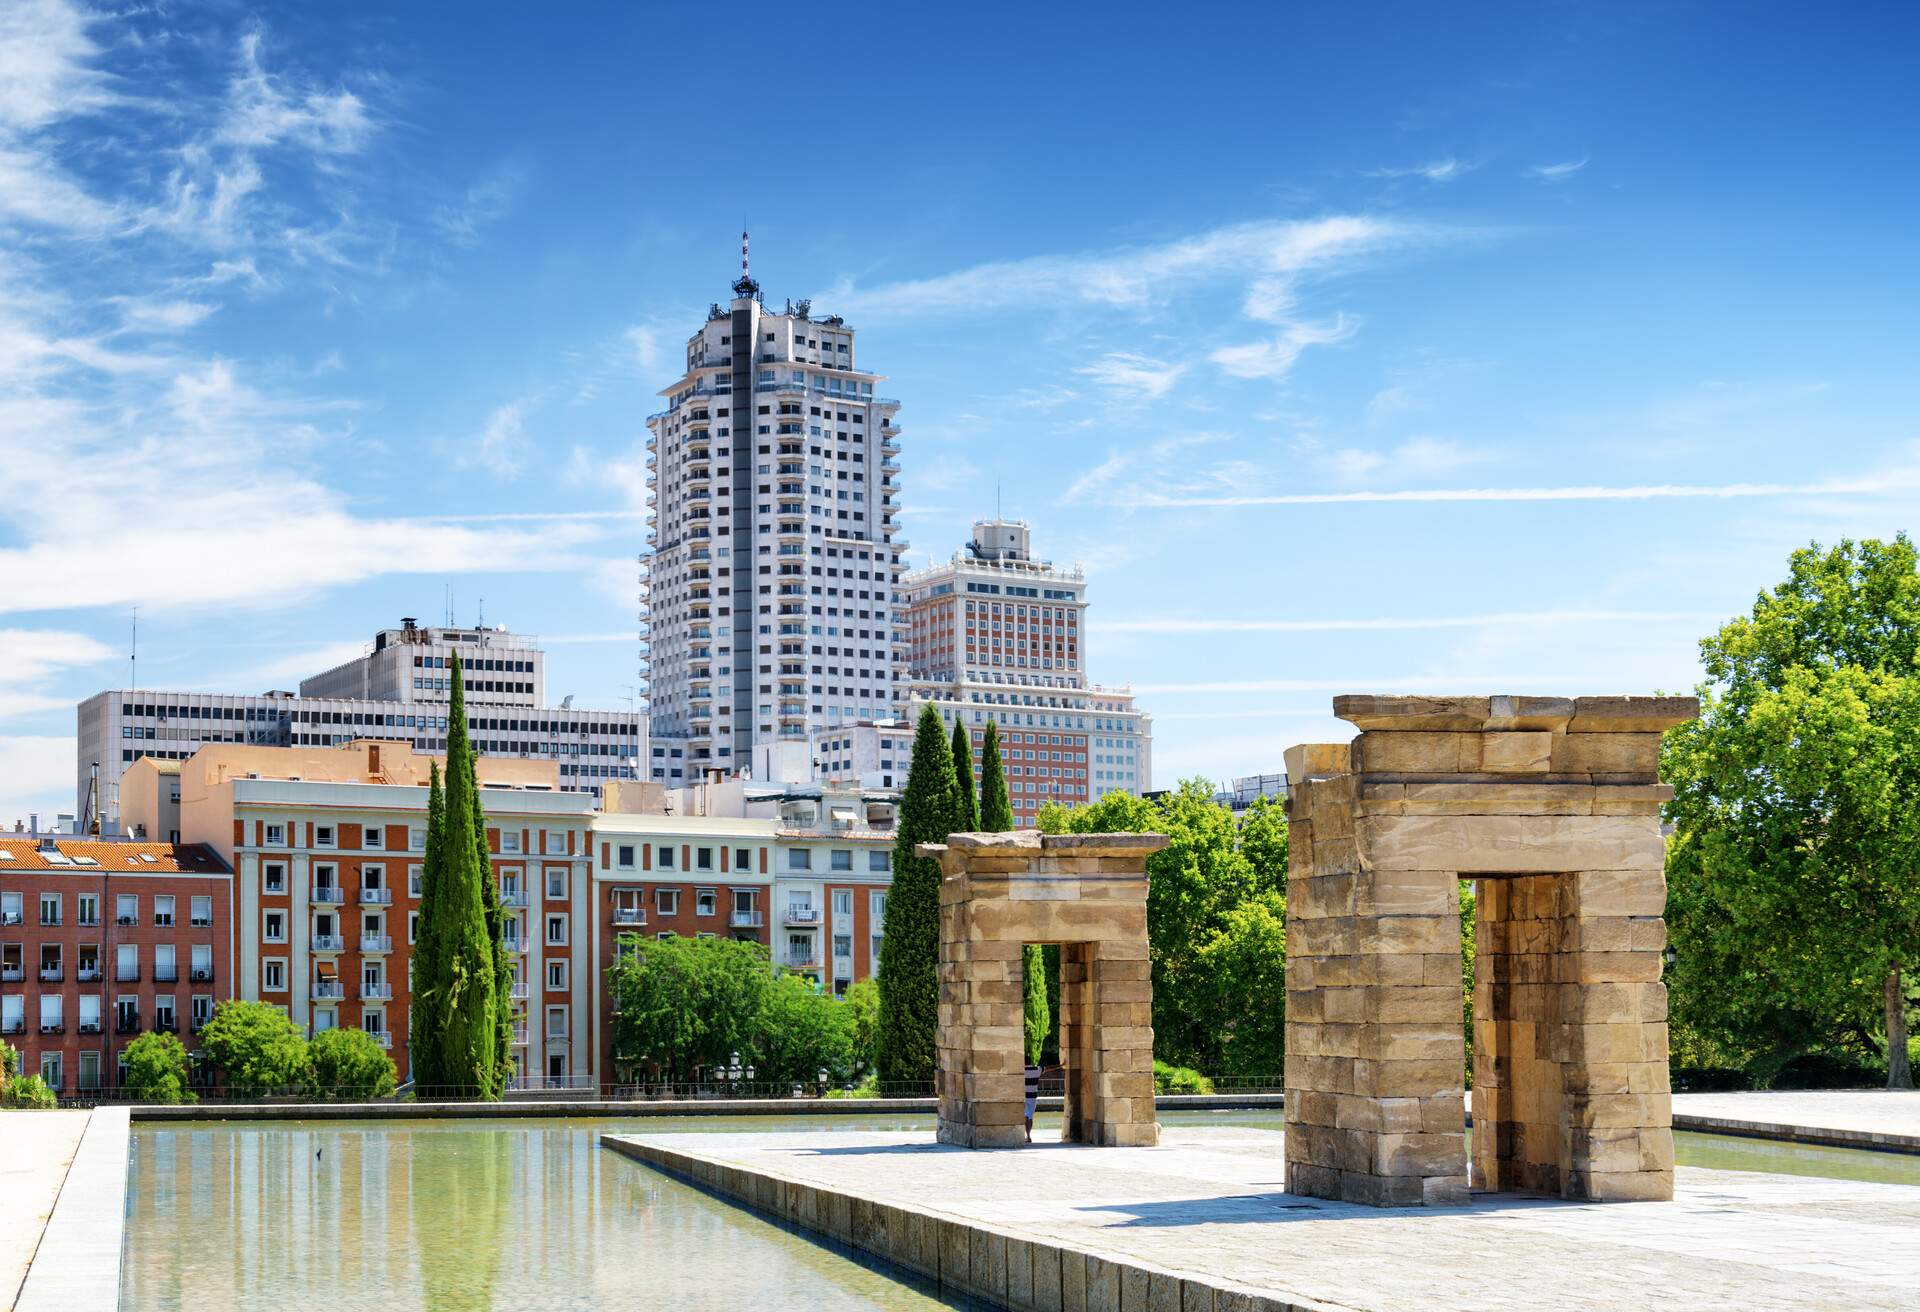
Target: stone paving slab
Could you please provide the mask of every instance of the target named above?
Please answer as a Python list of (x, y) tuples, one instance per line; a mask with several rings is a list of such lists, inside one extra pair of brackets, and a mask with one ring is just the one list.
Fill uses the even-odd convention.
[(1870, 1090), (1825, 1090), (1679, 1094), (1672, 1097), (1676, 1128), (1752, 1135), (1820, 1143), (1920, 1152), (1920, 1091)]
[(87, 1111), (36, 1111), (0, 1113), (0, 1301), (0, 1309), (12, 1309), (90, 1116)]
[(130, 1120), (126, 1106), (95, 1108), (91, 1113), (16, 1303), (18, 1312), (116, 1312), (119, 1303), (130, 1151)]
[[(1169, 1126), (1156, 1149), (1045, 1144), (1022, 1150), (971, 1151), (932, 1144), (925, 1133), (812, 1133), (607, 1136), (605, 1141), (828, 1235), (860, 1244), (858, 1219), (899, 1217), (929, 1228), (929, 1241), (985, 1254), (987, 1278), (1007, 1288), (1009, 1260), (1031, 1281), (1042, 1253), (1059, 1253), (1060, 1293), (999, 1299), (1011, 1306), (1099, 1312), (1204, 1306), (1209, 1311), (1284, 1308), (1373, 1312), (1484, 1312), (1569, 1306), (1605, 1312), (1689, 1309), (1909, 1309), (1920, 1280), (1920, 1188), (1683, 1168), (1671, 1203), (1588, 1204), (1482, 1195), (1471, 1207), (1381, 1210), (1285, 1194), (1282, 1133), (1242, 1128)], [(963, 1261), (950, 1281), (944, 1258), (932, 1255), (943, 1282), (981, 1294)]]

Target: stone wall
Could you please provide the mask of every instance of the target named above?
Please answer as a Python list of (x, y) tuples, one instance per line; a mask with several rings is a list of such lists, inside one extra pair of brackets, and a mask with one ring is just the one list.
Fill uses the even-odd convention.
[(1458, 881), (1472, 878), (1478, 891), (1472, 1188), (1534, 1190), (1588, 1199), (1670, 1198), (1673, 1165), (1664, 986), (1664, 848), (1657, 808), (1671, 793), (1656, 780), (1660, 732), (1698, 712), (1693, 698), (1335, 698), (1335, 713), (1363, 730), (1351, 744), (1301, 746), (1290, 751), (1287, 1022), (1287, 1186), (1293, 1192), (1378, 1205), (1455, 1205), (1469, 1199)]
[(1022, 948), (1029, 943), (1061, 945), (1060, 1044), (1067, 1075), (1062, 1138), (1073, 1142), (1134, 1146), (1157, 1143), (1152, 1066), (1152, 1005), (1146, 922), (1146, 857), (1166, 844), (1165, 836), (1132, 834), (1045, 835), (1025, 831), (1002, 834), (955, 834), (943, 845), (922, 845), (919, 851), (942, 865), (936, 1090), (939, 1141), (970, 1147), (1012, 1147), (1024, 1143), (1024, 1050)]

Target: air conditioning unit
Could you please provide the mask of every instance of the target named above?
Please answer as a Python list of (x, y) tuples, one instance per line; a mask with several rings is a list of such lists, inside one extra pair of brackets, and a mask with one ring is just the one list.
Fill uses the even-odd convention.
[(212, 973), (210, 969), (196, 969), (192, 971), (192, 980), (195, 982), (205, 982), (210, 981), (212, 977)]

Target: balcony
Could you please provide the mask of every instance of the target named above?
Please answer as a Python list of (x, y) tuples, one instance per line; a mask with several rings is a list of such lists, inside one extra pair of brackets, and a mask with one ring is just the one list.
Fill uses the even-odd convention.
[(615, 907), (613, 914), (613, 922), (615, 926), (630, 927), (644, 926), (647, 922), (647, 914), (644, 908), (624, 907)]
[(817, 908), (809, 906), (788, 905), (783, 914), (783, 920), (786, 925), (805, 926), (819, 925), (822, 912)]
[(194, 966), (191, 971), (191, 981), (195, 983), (208, 983), (214, 980), (214, 971), (210, 964), (202, 966)]
[(64, 969), (58, 966), (52, 967), (41, 967), (38, 973), (38, 979), (42, 982), (61, 982), (64, 978)]
[(0, 1022), (0, 1034), (14, 1034), (23, 1033), (26, 1029), (24, 1018), (11, 1018)]
[(822, 966), (817, 954), (789, 954), (784, 958), (782, 963), (785, 968), (792, 971), (818, 972)]
[(156, 1018), (153, 1028), (157, 1031), (173, 1032), (177, 1030), (177, 1021), (173, 1015), (162, 1015)]
[(137, 966), (127, 967), (116, 967), (115, 983), (138, 982), (141, 978), (141, 972)]
[(393, 899), (391, 890), (386, 888), (363, 888), (359, 889), (358, 900), (359, 905), (390, 905)]
[(523, 908), (528, 905), (528, 895), (526, 890), (502, 888), (499, 894), (500, 904), (504, 907)]
[(153, 978), (156, 983), (173, 983), (178, 981), (178, 968), (174, 966), (158, 966), (154, 968)]
[(340, 905), (343, 900), (343, 891), (340, 886), (334, 885), (314, 886), (311, 892), (310, 901), (316, 905)]
[(43, 1035), (54, 1034), (61, 1034), (65, 1032), (65, 1022), (60, 1020), (44, 1021), (39, 1025), (39, 1033)]
[(121, 915), (116, 917), (115, 922), (116, 926), (124, 928), (138, 927), (139, 921), (137, 915)]
[(359, 950), (363, 953), (383, 953), (390, 952), (392, 948), (392, 940), (390, 935), (369, 935), (363, 934), (359, 941)]
[(98, 982), (103, 978), (103, 972), (97, 967), (82, 967), (76, 970), (76, 980), (81, 983)]
[(312, 939), (312, 950), (317, 953), (338, 953), (345, 950), (345, 942), (343, 937), (336, 935), (318, 935)]
[(19, 966), (0, 967), (0, 982), (9, 983), (23, 982), (24, 978), (24, 968)]
[(393, 993), (391, 984), (386, 982), (376, 983), (364, 983), (360, 984), (358, 996), (364, 1001), (382, 1001), (391, 1000)]
[(392, 1037), (389, 1031), (383, 1030), (379, 1031), (366, 1031), (382, 1049), (390, 1049), (392, 1045)]
[(315, 1000), (341, 1000), (344, 995), (344, 989), (343, 982), (339, 980), (320, 980), (315, 982), (313, 989), (313, 996)]
[(0, 912), (0, 926), (9, 927), (23, 925), (23, 913), (18, 911)]
[(524, 981), (517, 981), (510, 986), (510, 998), (523, 1001), (528, 999), (530, 992), (528, 983)]
[(101, 1033), (102, 1025), (100, 1021), (96, 1020), (91, 1021), (83, 1020), (77, 1024), (77, 1033), (84, 1035)]
[(729, 925), (733, 928), (759, 928), (765, 924), (764, 913), (758, 910), (746, 910), (736, 909), (731, 912)]
[(513, 1046), (526, 1046), (529, 1041), (529, 1032), (527, 1026), (516, 1026), (513, 1030)]
[(505, 934), (502, 939), (502, 945), (506, 951), (517, 954), (524, 953), (527, 949), (527, 941), (524, 937), (512, 934)]
[(138, 1015), (122, 1015), (116, 1018), (115, 1033), (123, 1035), (140, 1033), (142, 1027)]

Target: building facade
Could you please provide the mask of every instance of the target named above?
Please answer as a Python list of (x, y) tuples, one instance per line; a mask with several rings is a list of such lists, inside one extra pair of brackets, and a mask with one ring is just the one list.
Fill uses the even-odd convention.
[(997, 722), (1015, 821), (1029, 825), (1045, 802), (1078, 805), (1115, 791), (1137, 795), (1151, 787), (1151, 718), (1136, 707), (1130, 691), (1094, 686), (1087, 677), (1086, 581), (1080, 569), (1064, 569), (1032, 556), (1029, 527), (1024, 523), (996, 519), (976, 523), (968, 546), (946, 562), (902, 577), (909, 635), (908, 677), (912, 703), (932, 702), (946, 722), (967, 725), (978, 757), (988, 720)]
[(544, 707), (544, 655), (529, 640), (498, 629), (423, 628), (406, 619), (400, 628), (378, 632), (365, 655), (302, 682), (300, 694), (281, 691), (244, 695), (134, 690), (105, 690), (79, 704), (76, 767), (78, 813), (99, 819), (101, 834), (124, 832), (120, 801), (122, 774), (140, 757), (183, 762), (208, 743), (284, 747), (327, 747), (369, 738), (404, 743), (423, 753), (445, 752), (452, 655), (459, 653), (463, 667), (469, 729), (478, 749), (488, 755), (557, 762), (561, 789), (599, 797), (607, 782), (640, 778), (647, 755), (645, 717), (637, 713)]
[(882, 377), (856, 363), (854, 330), (836, 316), (815, 319), (806, 301), (770, 313), (744, 268), (728, 307), (712, 306), (707, 322), (688, 339), (683, 377), (663, 390), (667, 408), (648, 417), (648, 545), (642, 560), (652, 744), (649, 777), (674, 785), (695, 782), (716, 771), (770, 780), (809, 780), (808, 738), (814, 728), (894, 716), (901, 704), (905, 630), (895, 602), (905, 540), (897, 534), (899, 401), (875, 394)]
[(235, 986), (231, 870), (209, 846), (195, 844), (90, 841), (63, 837), (0, 835), (0, 1038), (22, 1051), (22, 1073), (42, 1075), (52, 1087), (66, 1096), (113, 1089), (122, 1084), (125, 1048), (144, 1031), (177, 1032), (191, 1051), (197, 1050), (197, 1033)]
[[(429, 765), (436, 759), (404, 743), (362, 741), (335, 748), (205, 747), (180, 768), (181, 831), (219, 854), (234, 873), (234, 997), (277, 1004), (308, 1035), (342, 1025), (362, 1028), (391, 1051), (402, 1079), (407, 1078), (412, 943), (416, 940), (425, 847)], [(593, 798), (560, 790), (556, 763), (482, 757), (477, 764), (495, 878), (507, 920), (503, 937), (515, 964), (516, 1066), (524, 1083), (579, 1084), (591, 1080), (596, 1056), (587, 1038), (599, 985), (592, 957), (590, 822)], [(149, 800), (126, 798), (134, 822), (144, 823)]]

